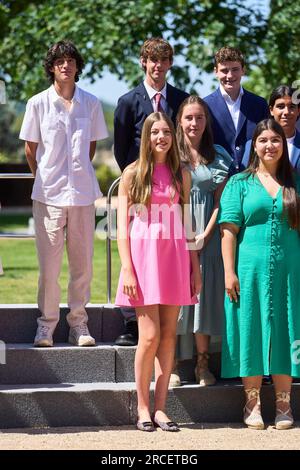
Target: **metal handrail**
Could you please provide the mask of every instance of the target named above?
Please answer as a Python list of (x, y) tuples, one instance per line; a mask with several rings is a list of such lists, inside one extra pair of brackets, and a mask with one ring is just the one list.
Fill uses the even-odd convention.
[(30, 173), (0, 173), (0, 179), (32, 179), (35, 177)]
[(111, 199), (114, 191), (120, 183), (121, 177), (118, 177), (111, 185), (108, 191), (106, 203), (107, 221), (107, 227), (106, 246), (106, 250), (107, 272), (107, 303), (110, 304), (111, 302), (111, 239), (112, 231), (111, 233), (112, 227), (112, 216)]

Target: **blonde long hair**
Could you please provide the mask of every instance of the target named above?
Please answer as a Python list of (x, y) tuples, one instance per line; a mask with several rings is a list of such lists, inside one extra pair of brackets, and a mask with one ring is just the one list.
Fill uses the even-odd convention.
[(162, 112), (154, 112), (147, 117), (144, 123), (142, 131), (141, 142), (139, 157), (134, 168), (135, 171), (129, 191), (130, 204), (139, 204), (149, 206), (150, 202), (152, 187), (152, 179), (154, 167), (154, 161), (151, 149), (151, 130), (154, 123), (160, 121), (165, 121), (170, 129), (172, 137), (172, 143), (167, 155), (166, 163), (170, 170), (171, 174), (173, 188), (179, 192), (179, 201), (182, 207), (184, 203), (183, 188), (183, 182), (181, 165), (175, 132), (173, 124), (170, 118)]

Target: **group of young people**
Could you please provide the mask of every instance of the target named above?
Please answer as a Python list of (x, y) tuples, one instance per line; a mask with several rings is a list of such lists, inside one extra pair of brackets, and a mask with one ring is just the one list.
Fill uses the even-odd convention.
[[(224, 377), (242, 377), (247, 399), (243, 420), (247, 426), (260, 429), (264, 426), (261, 415), (259, 394), (263, 374), (272, 374), (276, 395), (276, 429), (287, 429), (293, 422), (290, 406), (291, 377), (300, 377), (300, 369), (297, 360), (297, 342), (300, 338), (299, 302), (296, 291), (300, 270), (300, 227), (299, 176), (300, 160), (299, 135), (296, 129), (299, 107), (294, 101), (294, 89), (282, 85), (272, 92), (269, 103), (241, 87), (241, 79), (245, 72), (244, 57), (238, 49), (223, 47), (215, 54), (215, 72), (220, 84), (217, 91), (203, 99), (189, 95), (166, 82), (166, 76), (173, 63), (173, 49), (163, 38), (150, 38), (143, 43), (139, 59), (145, 73), (145, 81), (119, 99), (114, 118), (114, 154), (122, 172), (118, 198), (118, 245), (121, 262), (121, 271), (115, 304), (121, 307), (126, 329), (115, 343), (124, 346), (137, 345), (135, 364), (137, 395), (137, 428), (143, 431), (153, 431), (156, 427), (173, 432), (180, 429), (166, 414), (165, 407), (171, 374), (179, 386), (180, 382), (175, 366), (177, 360), (191, 358), (195, 342), (198, 357), (195, 372), (197, 384), (205, 386), (216, 381), (208, 366), (210, 336), (223, 334), (222, 373)], [(20, 136), (25, 142), (25, 153), (35, 179), (32, 197), (40, 272), (38, 302), (41, 315), (35, 340), (35, 346), (52, 346), (54, 330), (59, 318), (59, 290), (58, 281), (65, 231), (70, 270), (69, 305), (70, 342), (79, 346), (95, 345), (95, 341), (88, 331), (85, 306), (88, 301), (92, 269), (94, 217), (94, 200), (100, 195), (91, 163), (95, 150), (95, 141), (106, 137), (107, 132), (99, 100), (74, 85), (83, 67), (83, 59), (71, 42), (61, 41), (50, 48), (45, 61), (45, 69), (52, 83), (51, 87), (28, 101)], [(149, 393), (153, 367), (155, 371), (154, 408), (151, 412)]]

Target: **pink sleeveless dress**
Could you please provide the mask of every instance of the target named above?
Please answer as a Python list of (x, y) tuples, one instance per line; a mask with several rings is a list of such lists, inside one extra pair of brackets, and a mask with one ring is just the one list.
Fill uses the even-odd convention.
[(151, 202), (148, 212), (135, 212), (129, 224), (131, 258), (138, 285), (138, 300), (131, 299), (123, 293), (122, 268), (120, 275), (115, 304), (119, 306), (130, 306), (134, 307), (160, 304), (169, 305), (191, 305), (197, 303), (197, 296), (192, 297), (190, 279), (191, 267), (190, 258), (181, 216), (181, 208), (179, 202), (179, 194), (172, 188), (170, 171), (166, 163), (154, 165)]

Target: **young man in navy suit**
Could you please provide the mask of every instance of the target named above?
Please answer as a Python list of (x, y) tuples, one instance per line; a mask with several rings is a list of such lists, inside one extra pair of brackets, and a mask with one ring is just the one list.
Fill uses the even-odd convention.
[[(153, 111), (160, 111), (166, 113), (172, 120), (175, 126), (177, 112), (180, 105), (188, 95), (188, 94), (181, 90), (172, 86), (166, 82), (166, 76), (172, 65), (173, 61), (173, 50), (170, 44), (162, 38), (152, 38), (145, 41), (141, 48), (140, 57), (140, 62), (145, 74), (145, 79), (137, 87), (120, 97), (114, 116), (114, 152), (116, 160), (121, 170), (138, 158), (139, 152), (142, 128), (145, 120)], [(128, 346), (137, 345), (138, 335), (136, 318), (134, 309), (122, 309), (122, 313), (125, 321), (125, 332), (116, 339), (116, 345)]]
[(241, 164), (242, 159), (246, 142), (251, 138), (257, 123), (269, 116), (268, 105), (266, 100), (244, 89), (241, 85), (241, 79), (245, 72), (245, 63), (243, 55), (238, 49), (226, 46), (220, 49), (215, 55), (215, 65), (214, 70), (219, 82), (219, 87), (216, 91), (204, 98), (211, 112), (214, 138), (214, 142), (224, 147), (232, 157), (233, 161), (230, 174), (238, 172), (242, 169)]

